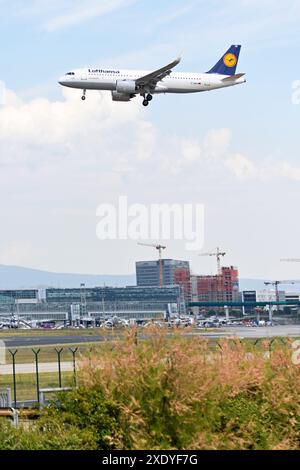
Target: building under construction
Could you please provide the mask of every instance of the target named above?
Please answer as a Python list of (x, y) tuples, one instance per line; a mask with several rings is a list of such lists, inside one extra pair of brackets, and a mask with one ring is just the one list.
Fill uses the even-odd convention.
[(200, 275), (192, 276), (191, 281), (192, 297), (193, 301), (200, 302), (236, 302), (240, 300), (239, 287), (239, 277), (238, 268), (232, 267), (222, 267), (220, 274), (214, 275)]

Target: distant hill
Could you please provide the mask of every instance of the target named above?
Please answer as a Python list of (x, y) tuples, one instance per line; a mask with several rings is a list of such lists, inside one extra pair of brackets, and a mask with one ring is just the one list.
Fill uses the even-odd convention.
[(131, 285), (131, 286), (136, 284), (135, 275), (98, 275), (80, 274), (58, 273), (49, 272), (35, 269), (21, 267), (0, 265), (0, 289), (11, 289), (34, 288), (57, 287), (80, 287), (80, 283), (85, 283), (87, 287), (91, 287), (107, 285), (108, 286), (119, 287)]
[[(23, 267), (0, 265), (0, 289), (44, 288), (49, 287), (80, 287), (80, 283), (85, 283), (87, 287), (93, 287), (106, 285), (107, 286), (117, 287), (132, 286), (136, 285), (136, 280), (135, 275), (102, 275), (59, 273), (51, 272)], [(264, 290), (266, 287), (263, 280), (255, 279), (240, 279), (240, 290)], [(284, 286), (280, 288), (290, 291), (300, 291), (300, 284), (296, 285)]]

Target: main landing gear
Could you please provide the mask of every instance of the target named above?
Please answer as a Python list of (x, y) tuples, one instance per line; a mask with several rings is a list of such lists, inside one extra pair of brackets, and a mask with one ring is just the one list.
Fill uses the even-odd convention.
[(154, 97), (150, 94), (149, 93), (146, 97), (144, 94), (143, 106), (147, 107), (152, 100), (153, 98)]
[(84, 102), (86, 99), (86, 90), (83, 90), (83, 94), (81, 98)]

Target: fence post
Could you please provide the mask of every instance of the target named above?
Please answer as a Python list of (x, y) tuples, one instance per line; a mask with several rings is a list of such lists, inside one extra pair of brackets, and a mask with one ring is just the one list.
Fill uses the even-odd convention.
[(222, 344), (218, 341), (217, 340), (216, 344), (218, 348), (219, 348), (221, 361), (223, 361), (223, 349)]
[(78, 348), (72, 349), (73, 348), (69, 348), (69, 349), (71, 352), (73, 356), (73, 375), (74, 385), (76, 388), (77, 384), (76, 369), (76, 354), (78, 350)]
[(275, 340), (275, 338), (273, 338), (273, 339), (269, 341), (269, 349), (270, 359), (271, 357), (272, 351), (272, 347)]
[(272, 339), (270, 343), (270, 355), (271, 353), (273, 344), (279, 339), (280, 342), (285, 345), (286, 343), (285, 339), (281, 338), (276, 338), (276, 337)]
[(57, 352), (58, 360), (58, 365), (59, 381), (59, 388), (62, 388), (62, 384), (61, 367), (61, 355), (63, 351), (63, 348), (59, 349), (55, 348), (56, 354)]
[(13, 373), (13, 380), (14, 398), (14, 408), (17, 408), (17, 400), (16, 383), (16, 368), (15, 370), (16, 363), (15, 358), (18, 351), (19, 350), (15, 350), (14, 352), (10, 350), (8, 350), (12, 357)]
[(33, 352), (35, 356), (36, 372), (36, 380), (37, 396), (37, 400), (39, 404), (40, 402), (40, 396), (39, 389), (40, 391), (39, 382), (39, 367), (38, 356), (40, 352), (40, 349), (36, 350), (32, 349), (32, 353)]
[(233, 344), (236, 349), (237, 347), (238, 342), (241, 346), (242, 344), (242, 342), (240, 338), (236, 337), (237, 338), (232, 339), (232, 344)]

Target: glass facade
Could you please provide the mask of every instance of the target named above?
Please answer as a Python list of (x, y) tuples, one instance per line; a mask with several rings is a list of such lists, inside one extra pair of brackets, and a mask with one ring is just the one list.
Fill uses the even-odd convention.
[[(244, 306), (243, 309), (243, 314), (245, 315), (249, 315), (254, 313), (255, 308), (253, 305), (253, 303), (257, 302), (257, 298), (256, 291), (243, 291), (242, 294), (242, 301), (246, 303), (249, 302), (250, 304), (250, 306)], [(252, 306), (251, 304), (252, 302)]]
[[(136, 270), (137, 286), (160, 286), (160, 271), (159, 260), (156, 261), (141, 261), (136, 263)], [(189, 276), (190, 270), (189, 262), (177, 260), (167, 259), (162, 260), (163, 270), (163, 282), (165, 286), (170, 286), (176, 284), (176, 273), (179, 270), (186, 270)]]
[(77, 288), (59, 289), (46, 289), (46, 302), (49, 303), (53, 302), (76, 303), (81, 302), (83, 294), (84, 295), (87, 303), (93, 302), (112, 301), (118, 302), (147, 301), (160, 301), (167, 302), (176, 301), (179, 295), (179, 288), (170, 286), (162, 288), (156, 287), (149, 288), (133, 287), (116, 288), (106, 287), (87, 288), (83, 289)]
[(22, 300), (38, 300), (38, 296), (39, 292), (38, 289), (33, 289), (27, 290), (29, 289), (23, 290), (0, 290), (0, 302), (1, 302), (5, 300), (9, 301)]
[(168, 312), (171, 304), (177, 306), (179, 312), (184, 313), (185, 307), (181, 286), (170, 286), (161, 288), (156, 286), (152, 287), (135, 287), (114, 288), (110, 287), (81, 288), (50, 288), (45, 290), (45, 295), (43, 299), (38, 301), (39, 295), (39, 290), (21, 291), (2, 291), (0, 294), (0, 316), (5, 317), (10, 315), (14, 315), (27, 320), (41, 318), (55, 319), (64, 319), (71, 315), (72, 311), (77, 307), (80, 317), (92, 316), (97, 317), (113, 315), (127, 316), (131, 318), (131, 312), (133, 317), (143, 316), (149, 313)]

